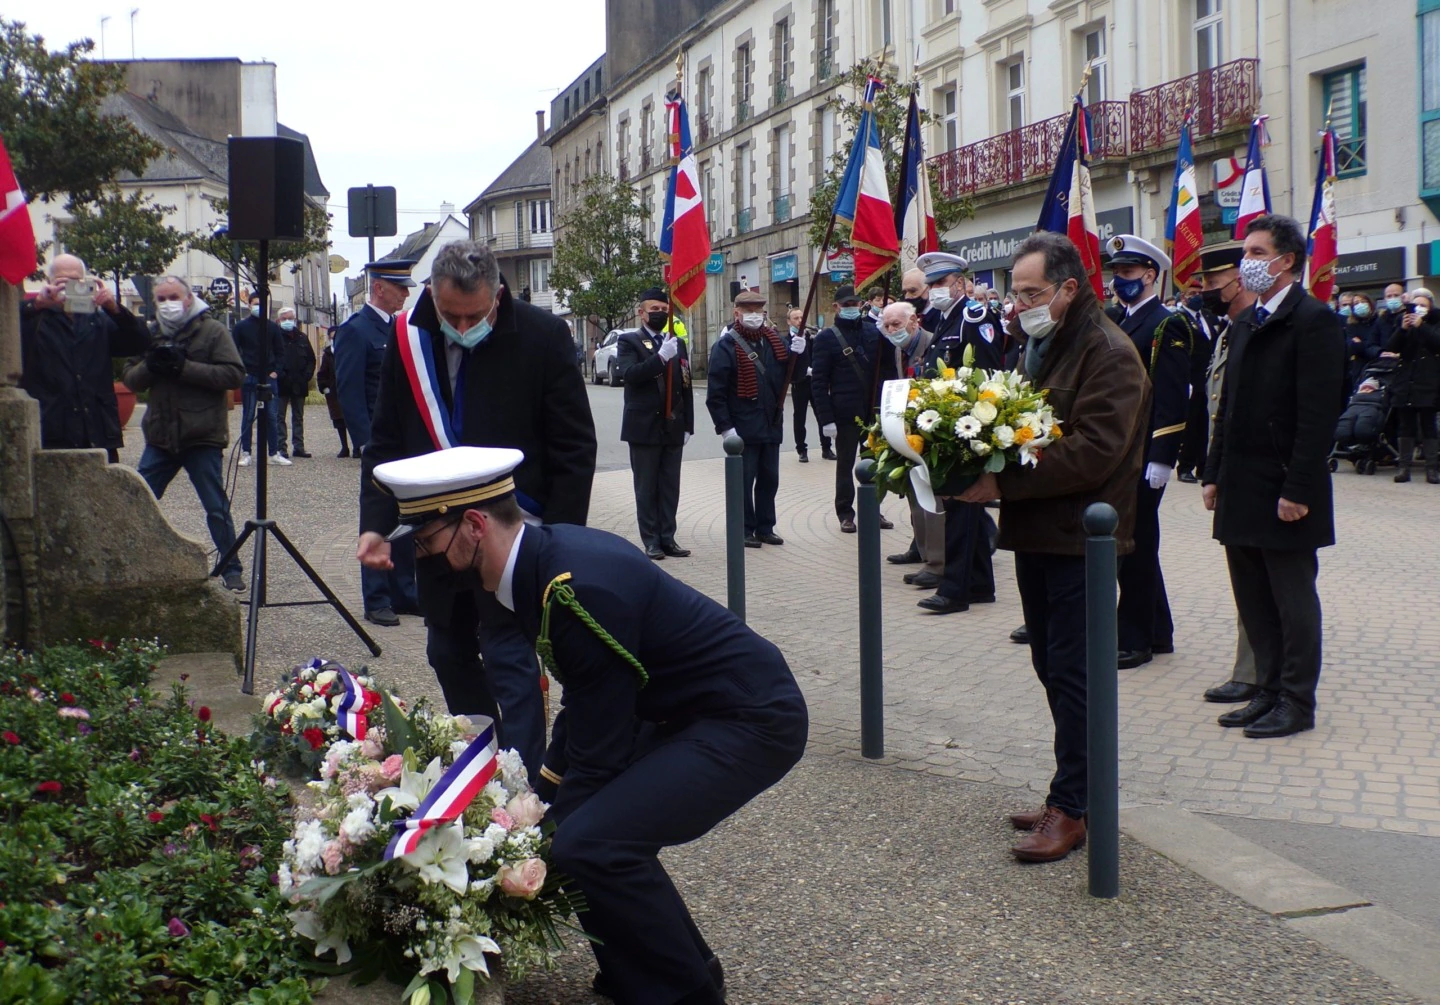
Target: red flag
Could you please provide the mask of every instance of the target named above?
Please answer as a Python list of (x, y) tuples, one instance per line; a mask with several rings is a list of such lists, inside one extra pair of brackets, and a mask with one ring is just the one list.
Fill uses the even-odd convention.
[(38, 266), (35, 237), (24, 194), (20, 187), (3, 142), (0, 137), (0, 277), (13, 285), (20, 285)]
[(1338, 257), (1337, 236), (1337, 214), (1334, 196), (1335, 174), (1335, 133), (1327, 128), (1322, 137), (1321, 153), (1311, 217), (1309, 225), (1308, 247), (1309, 290), (1317, 299), (1328, 301), (1335, 285), (1335, 269)]
[(700, 176), (691, 138), (688, 116), (684, 101), (677, 96), (667, 106), (670, 152), (673, 161), (667, 194), (659, 248), (665, 263), (663, 273), (672, 300), (682, 309), (691, 309), (705, 293), (707, 278), (705, 268), (712, 250), (700, 186)]

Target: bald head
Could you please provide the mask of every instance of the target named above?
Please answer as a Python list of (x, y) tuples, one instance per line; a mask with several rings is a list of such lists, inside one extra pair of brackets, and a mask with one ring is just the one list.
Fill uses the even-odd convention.
[(86, 266), (82, 259), (72, 254), (60, 254), (53, 259), (48, 268), (48, 274), (50, 279), (55, 282), (83, 279), (86, 275)]
[(907, 299), (916, 299), (926, 297), (928, 288), (923, 271), (917, 268), (913, 268), (906, 271), (902, 278), (902, 294)]

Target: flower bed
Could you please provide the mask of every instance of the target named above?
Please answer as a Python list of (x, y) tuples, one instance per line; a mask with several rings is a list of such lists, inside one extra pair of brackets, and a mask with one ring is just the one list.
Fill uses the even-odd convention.
[(161, 650), (148, 642), (53, 647), (36, 655), (0, 654), (0, 959), (0, 1003), (58, 1004), (75, 1001), (270, 1005), (311, 1002), (312, 990), (283, 914), (288, 907), (276, 883), (291, 822), (287, 792), (253, 759), (247, 741), (227, 738), (212, 728), (207, 707), (193, 707), (180, 687), (162, 701), (148, 687)]

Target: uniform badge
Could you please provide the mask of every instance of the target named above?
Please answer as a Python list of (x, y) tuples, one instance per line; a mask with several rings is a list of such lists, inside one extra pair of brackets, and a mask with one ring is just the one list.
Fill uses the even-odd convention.
[(648, 350), (653, 350), (654, 346), (652, 341), (648, 339), (643, 340), (644, 347)]
[(681, 368), (682, 372), (682, 387), (687, 388), (691, 387), (691, 371), (687, 361), (682, 360)]
[(987, 343), (993, 343), (996, 334), (994, 325), (987, 323), (980, 325), (979, 330), (980, 333)]

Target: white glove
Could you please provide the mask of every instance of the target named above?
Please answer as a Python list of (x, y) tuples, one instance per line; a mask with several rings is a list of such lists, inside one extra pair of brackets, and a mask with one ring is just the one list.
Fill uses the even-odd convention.
[(738, 435), (737, 431), (735, 427), (731, 427), (720, 434), (722, 439), (722, 440), (731, 435)]
[(686, 432), (683, 436), (682, 446), (687, 445), (691, 438), (692, 433)]
[(1145, 478), (1151, 488), (1157, 491), (1165, 487), (1171, 477), (1172, 469), (1159, 463), (1152, 462), (1147, 464)]
[(807, 367), (806, 374), (807, 377), (813, 377), (813, 367)]
[(837, 434), (837, 425), (834, 423), (829, 423), (822, 426), (821, 431), (821, 436), (828, 438), (835, 438)]
[(672, 335), (665, 338), (658, 349), (657, 354), (663, 361), (668, 362), (676, 356), (678, 352), (678, 339)]
[(789, 345), (790, 352), (797, 354), (801, 354), (805, 351), (807, 343), (804, 335), (796, 335), (791, 338)]

